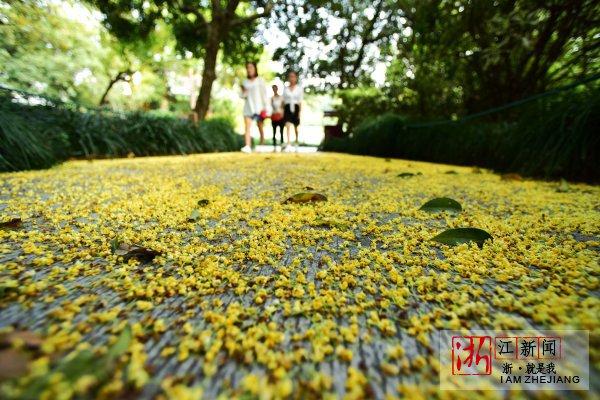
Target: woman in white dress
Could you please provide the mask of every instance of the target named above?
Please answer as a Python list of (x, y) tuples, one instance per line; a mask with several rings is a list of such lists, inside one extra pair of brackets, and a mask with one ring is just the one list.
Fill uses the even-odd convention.
[(284, 99), (284, 120), (286, 125), (287, 143), (284, 151), (291, 151), (290, 140), (290, 131), (292, 126), (294, 127), (295, 135), (295, 142), (298, 147), (298, 138), (299, 134), (298, 129), (300, 122), (300, 114), (302, 106), (303, 94), (303, 88), (298, 83), (298, 76), (296, 72), (292, 71), (288, 73), (288, 84), (284, 89), (283, 97)]
[(256, 63), (252, 62), (246, 63), (247, 78), (242, 84), (242, 96), (245, 100), (243, 112), (245, 124), (245, 145), (240, 151), (251, 154), (251, 132), (252, 120), (256, 121), (260, 135), (260, 145), (264, 144), (264, 137), (263, 122), (267, 115), (267, 94), (265, 82), (258, 74)]

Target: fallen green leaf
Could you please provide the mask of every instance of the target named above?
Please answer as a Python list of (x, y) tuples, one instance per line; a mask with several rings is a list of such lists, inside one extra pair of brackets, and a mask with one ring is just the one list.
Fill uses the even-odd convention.
[(439, 212), (444, 211), (455, 212), (459, 212), (463, 210), (460, 203), (453, 199), (445, 197), (435, 198), (428, 201), (420, 207), (420, 210), (431, 212)]
[(455, 228), (453, 229), (449, 229), (437, 235), (433, 238), (431, 240), (452, 246), (470, 242), (474, 242), (481, 248), (486, 240), (493, 240), (491, 235), (487, 232), (481, 229), (475, 228)]
[(18, 291), (18, 281), (12, 279), (8, 279), (0, 284), (0, 298), (4, 297), (6, 295), (11, 292), (15, 292)]
[(107, 354), (108, 357), (116, 358), (119, 357), (126, 352), (133, 338), (132, 330), (128, 324), (120, 335), (115, 343), (111, 347), (108, 351)]
[[(90, 350), (82, 350), (63, 359), (56, 365), (52, 372), (60, 373), (66, 381), (73, 385), (82, 377), (86, 375), (90, 375), (96, 378), (96, 386), (106, 382), (114, 371), (118, 358), (126, 352), (133, 338), (132, 332), (130, 327), (126, 326), (119, 336), (116, 342), (110, 347), (105, 355), (101, 356)], [(38, 398), (52, 383), (51, 378), (55, 374), (49, 373), (38, 377), (30, 382), (22, 398)]]
[(397, 177), (406, 178), (419, 175), (422, 175), (422, 173), (418, 172), (419, 173), (403, 172), (397, 175)]
[(114, 253), (115, 253), (121, 244), (121, 240), (117, 237), (116, 237), (111, 240), (110, 241), (111, 252)]
[(313, 226), (330, 228), (347, 229), (349, 224), (345, 222), (340, 220), (329, 218), (318, 218), (314, 220)]
[(560, 184), (556, 190), (557, 192), (562, 193), (568, 192), (570, 188), (568, 183), (565, 179), (561, 179), (561, 183)]
[(74, 355), (74, 356), (60, 363), (56, 371), (62, 373), (67, 380), (71, 382), (76, 382), (81, 377), (85, 375), (103, 376), (106, 372), (107, 368), (102, 365), (105, 360), (105, 357), (99, 357), (90, 350), (82, 350)]
[(188, 218), (188, 222), (195, 222), (199, 220), (201, 216), (199, 211), (198, 209), (194, 209)]

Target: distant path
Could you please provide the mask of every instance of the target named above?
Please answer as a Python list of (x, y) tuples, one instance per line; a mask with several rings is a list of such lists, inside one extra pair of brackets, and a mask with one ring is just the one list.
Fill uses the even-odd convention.
[[(266, 145), (257, 145), (254, 149), (255, 152), (260, 153), (271, 153), (275, 152), (278, 153), (282, 151), (281, 146), (277, 145), (278, 146)], [(318, 151), (318, 146), (299, 146), (297, 147), (293, 147), (293, 152), (298, 153), (314, 153)]]
[[(161, 393), (178, 399), (194, 387), (208, 398), (253, 395), (261, 398), (343, 396), (362, 398), (404, 395), (410, 399), (438, 397), (437, 329), (469, 328), (501, 329), (569, 327), (588, 330), (599, 336), (600, 187), (535, 181), (503, 180), (497, 175), (476, 169), (418, 162), (329, 154), (229, 154), (70, 162), (49, 170), (0, 175), (0, 222), (19, 216), (23, 221), (21, 228), (0, 230), (0, 329), (32, 330), (45, 339), (41, 349), (28, 351), (37, 364), (32, 373), (44, 374), (45, 362), (52, 366), (83, 342), (97, 351), (128, 324), (137, 337), (114, 369), (96, 385), (81, 379), (76, 386), (61, 375), (53, 378), (67, 386), (111, 398), (152, 398)], [(448, 227), (476, 227), (487, 230), (495, 239), (480, 249), (475, 246), (446, 247), (428, 240)], [(451, 196), (463, 205), (459, 215), (429, 214), (417, 210), (425, 201), (438, 196)], [(110, 249), (115, 246), (134, 243), (162, 253), (151, 262), (124, 261)], [(281, 204), (289, 195), (308, 191), (323, 193), (329, 200), (311, 205)], [(600, 361), (596, 342), (589, 357), (592, 364)], [(6, 383), (0, 386), (4, 393), (15, 388)]]

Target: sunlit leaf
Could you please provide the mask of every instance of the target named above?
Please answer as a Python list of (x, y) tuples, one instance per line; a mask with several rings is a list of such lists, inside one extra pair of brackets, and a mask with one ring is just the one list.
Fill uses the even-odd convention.
[(189, 216), (187, 220), (189, 221), (187, 222), (195, 222), (199, 220), (201, 216), (199, 211), (198, 209), (194, 209)]

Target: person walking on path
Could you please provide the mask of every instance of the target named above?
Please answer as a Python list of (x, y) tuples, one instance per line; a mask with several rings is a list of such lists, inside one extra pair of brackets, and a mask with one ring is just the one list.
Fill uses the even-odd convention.
[(246, 67), (247, 77), (242, 84), (242, 96), (245, 100), (243, 112), (245, 125), (245, 145), (240, 151), (247, 153), (252, 153), (250, 132), (251, 134), (252, 121), (256, 121), (260, 135), (260, 145), (264, 144), (264, 137), (263, 122), (267, 115), (267, 95), (265, 82), (258, 74), (256, 63), (252, 62), (247, 62)]
[(283, 147), (284, 141), (284, 136), (283, 134), (285, 122), (284, 121), (284, 103), (283, 98), (278, 92), (278, 85), (272, 85), (273, 95), (271, 99), (271, 108), (272, 106), (271, 120), (273, 131), (273, 145), (275, 150), (277, 143), (276, 138), (277, 130), (279, 127), (280, 133), (281, 144)]
[(284, 119), (286, 127), (287, 140), (287, 144), (284, 149), (284, 151), (290, 151), (292, 150), (290, 142), (290, 132), (292, 125), (294, 128), (296, 149), (297, 151), (299, 133), (298, 129), (300, 122), (300, 115), (302, 106), (303, 94), (303, 89), (299, 83), (298, 85), (298, 75), (294, 70), (288, 73), (288, 84), (284, 89), (283, 97), (284, 101)]

